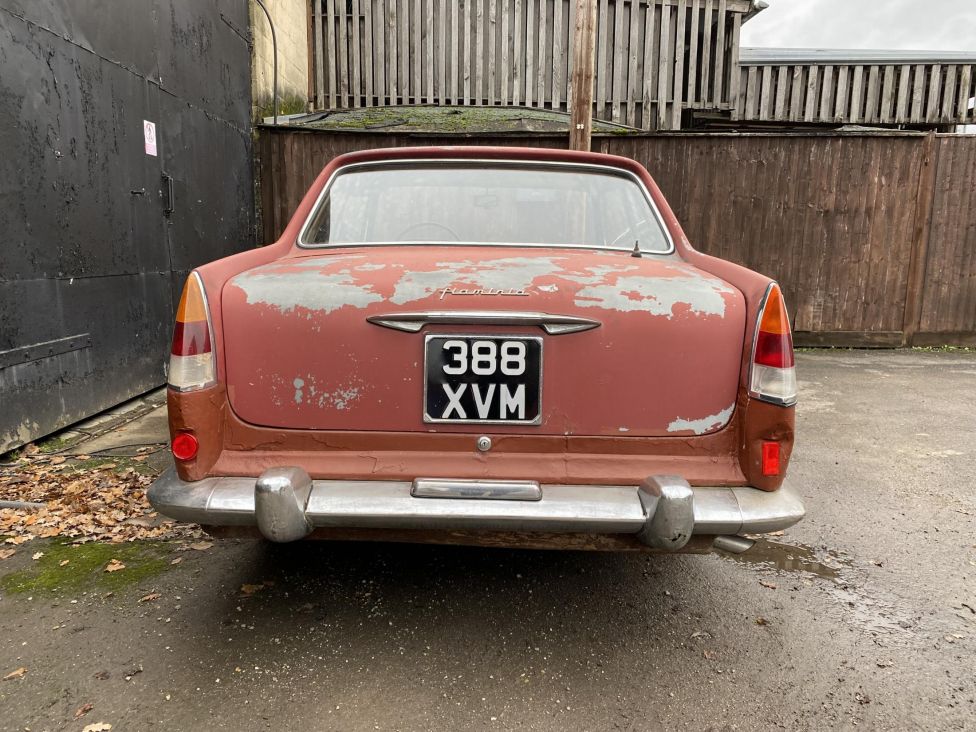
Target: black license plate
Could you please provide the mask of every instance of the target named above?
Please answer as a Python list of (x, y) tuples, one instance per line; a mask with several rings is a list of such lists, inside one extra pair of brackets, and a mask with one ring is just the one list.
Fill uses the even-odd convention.
[(541, 418), (542, 338), (529, 336), (459, 336), (427, 335), (425, 342), (425, 398), (424, 421), (430, 423), (540, 424)]

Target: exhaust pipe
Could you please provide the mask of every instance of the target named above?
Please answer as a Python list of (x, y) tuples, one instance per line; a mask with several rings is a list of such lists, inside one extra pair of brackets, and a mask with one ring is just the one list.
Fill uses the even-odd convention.
[(755, 541), (739, 536), (732, 536), (726, 535), (716, 537), (713, 544), (713, 548), (724, 551), (736, 554), (740, 554), (746, 552), (754, 546)]

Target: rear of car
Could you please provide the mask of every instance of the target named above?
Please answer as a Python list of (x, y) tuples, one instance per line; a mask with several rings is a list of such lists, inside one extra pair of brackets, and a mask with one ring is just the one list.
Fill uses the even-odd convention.
[(433, 148), (361, 152), (336, 159), (318, 177), (278, 243), (203, 266), (188, 278), (177, 317), (170, 368), (169, 406), (175, 468), (150, 489), (150, 501), (167, 516), (201, 523), (217, 534), (257, 530), (270, 539), (357, 538), (570, 548), (706, 551), (716, 539), (732, 550), (749, 546), (736, 535), (781, 529), (803, 518), (803, 504), (782, 484), (792, 448), (796, 385), (789, 322), (780, 288), (766, 277), (694, 251), (647, 171), (631, 160), (594, 154), (497, 148)]

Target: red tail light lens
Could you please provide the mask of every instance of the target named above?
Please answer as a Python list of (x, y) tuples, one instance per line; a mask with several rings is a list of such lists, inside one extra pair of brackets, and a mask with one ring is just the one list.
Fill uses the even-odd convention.
[(198, 442), (194, 435), (188, 432), (181, 432), (176, 434), (172, 440), (171, 447), (172, 452), (175, 458), (182, 461), (187, 461), (192, 459), (196, 456), (199, 446)]
[(184, 288), (177, 313), (170, 358), (168, 382), (171, 388), (180, 391), (192, 391), (213, 385), (216, 380), (216, 364), (213, 349), (212, 325), (203, 285), (199, 275), (194, 271), (188, 278)]
[(762, 400), (786, 406), (795, 405), (797, 394), (794, 354), (789, 318), (780, 288), (776, 283), (771, 283), (767, 291), (759, 313), (753, 349), (750, 379), (750, 394)]
[(780, 443), (773, 441), (764, 441), (762, 444), (762, 475), (767, 477), (772, 476), (778, 476), (780, 473)]

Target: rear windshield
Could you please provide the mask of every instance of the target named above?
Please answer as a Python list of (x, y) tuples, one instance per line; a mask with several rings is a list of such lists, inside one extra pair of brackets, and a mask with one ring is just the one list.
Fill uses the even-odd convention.
[(477, 244), (548, 245), (633, 250), (637, 244), (643, 252), (669, 252), (670, 244), (643, 187), (631, 175), (592, 167), (485, 163), (417, 163), (351, 167), (335, 176), (310, 219), (299, 243), (308, 246), (372, 244)]

